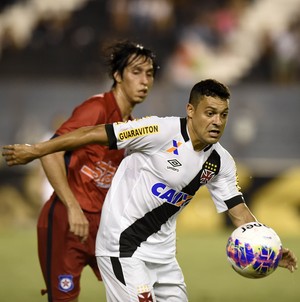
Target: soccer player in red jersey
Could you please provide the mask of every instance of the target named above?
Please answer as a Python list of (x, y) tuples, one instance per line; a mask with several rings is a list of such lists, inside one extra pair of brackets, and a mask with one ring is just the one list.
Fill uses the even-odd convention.
[[(124, 155), (124, 150), (110, 150), (105, 146), (91, 144), (71, 152), (58, 152), (41, 158), (42, 165), (48, 179), (54, 189), (54, 193), (42, 208), (37, 224), (38, 238), (38, 253), (41, 267), (47, 289), (41, 292), (48, 293), (48, 302), (54, 302), (60, 301), (77, 302), (80, 291), (80, 278), (84, 267), (89, 265), (99, 280), (101, 279), (95, 256), (95, 241), (101, 215), (101, 211), (104, 199), (116, 170)], [(74, 109), (70, 118), (64, 122), (56, 132), (54, 137), (67, 133), (81, 127), (130, 120), (133, 108), (144, 101), (153, 84), (154, 78), (158, 67), (154, 53), (141, 45), (128, 41), (119, 41), (108, 48), (107, 59), (109, 74), (113, 81), (111, 90), (107, 92), (93, 96)]]

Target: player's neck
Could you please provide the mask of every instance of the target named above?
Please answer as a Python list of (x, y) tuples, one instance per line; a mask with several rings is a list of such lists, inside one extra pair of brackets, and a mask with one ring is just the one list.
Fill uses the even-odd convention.
[(199, 139), (196, 134), (194, 130), (190, 119), (188, 117), (187, 122), (187, 131), (193, 146), (194, 151), (199, 152), (205, 149), (209, 144), (206, 143), (200, 140)]
[(122, 91), (115, 89), (113, 89), (113, 93), (116, 101), (120, 110), (122, 116), (122, 120), (125, 121), (127, 121), (131, 115), (135, 104), (127, 100), (126, 96), (122, 93)]

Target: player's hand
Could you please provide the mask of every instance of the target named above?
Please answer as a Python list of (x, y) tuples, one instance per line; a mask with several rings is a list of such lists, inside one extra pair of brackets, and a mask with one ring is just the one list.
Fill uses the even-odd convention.
[(80, 237), (82, 242), (86, 241), (88, 237), (89, 233), (89, 222), (83, 212), (79, 205), (78, 207), (73, 207), (68, 209), (68, 216), (70, 231), (71, 232), (75, 235)]
[(2, 155), (4, 158), (8, 166), (19, 165), (25, 164), (35, 159), (36, 157), (34, 153), (34, 148), (32, 145), (26, 144), (16, 144), (12, 145), (7, 145), (2, 147)]
[(285, 268), (286, 268), (291, 272), (293, 272), (298, 268), (297, 259), (294, 253), (288, 249), (287, 248), (283, 248), (282, 258), (279, 263), (279, 266)]

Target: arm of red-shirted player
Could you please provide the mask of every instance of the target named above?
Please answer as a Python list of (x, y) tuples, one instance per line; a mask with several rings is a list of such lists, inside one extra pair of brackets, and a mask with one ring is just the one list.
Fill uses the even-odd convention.
[(2, 147), (2, 154), (6, 162), (9, 166), (25, 164), (43, 156), (60, 151), (74, 150), (75, 149), (88, 144), (93, 144), (108, 145), (108, 137), (105, 129), (105, 125), (99, 125), (93, 126), (83, 127), (68, 133), (55, 138), (48, 141), (37, 143), (32, 145), (26, 144), (21, 144), (7, 145)]
[(70, 188), (67, 178), (66, 173), (64, 158), (64, 152), (55, 152), (57, 153), (50, 154), (40, 158), (44, 171), (49, 181), (57, 195), (66, 207), (68, 215), (68, 221), (71, 232), (80, 237), (83, 242), (87, 239), (89, 232), (89, 223), (80, 206), (78, 202)]
[[(235, 227), (238, 227), (243, 224), (250, 222), (257, 221), (255, 217), (249, 209), (246, 204), (242, 203), (228, 210), (228, 214), (231, 219), (232, 222)], [(298, 268), (297, 259), (295, 255), (292, 251), (287, 248), (283, 248), (283, 253), (282, 258), (279, 263), (279, 266), (287, 269), (291, 272), (293, 272)]]

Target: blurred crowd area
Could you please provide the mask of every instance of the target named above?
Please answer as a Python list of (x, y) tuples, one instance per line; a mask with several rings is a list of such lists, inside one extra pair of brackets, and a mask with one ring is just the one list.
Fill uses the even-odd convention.
[(263, 81), (286, 83), (293, 83), (300, 79), (300, 2), (296, 0), (274, 0), (216, 0), (210, 1), (188, 0), (71, 0), (67, 1), (49, 0), (38, 1), (34, 0), (2, 0), (0, 4), (0, 54), (0, 77), (17, 75), (34, 76), (103, 77), (103, 63), (101, 59), (101, 50), (105, 44), (119, 38), (127, 38), (141, 42), (156, 51), (162, 68), (162, 73), (179, 85), (185, 83), (183, 78), (193, 78), (194, 74), (201, 76), (216, 74), (214, 63), (225, 75), (219, 74), (221, 79), (228, 82)]

